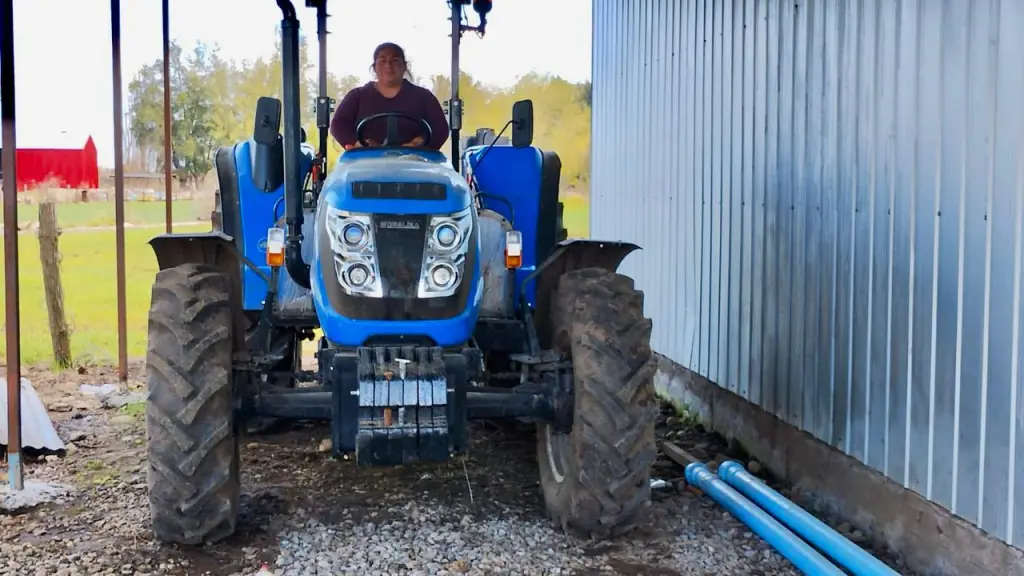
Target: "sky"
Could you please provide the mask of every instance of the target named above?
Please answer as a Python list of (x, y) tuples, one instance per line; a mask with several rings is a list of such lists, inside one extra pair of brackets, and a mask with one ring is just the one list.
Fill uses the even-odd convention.
[[(19, 148), (60, 146), (92, 135), (97, 146), (100, 166), (113, 167), (113, 90), (110, 0), (14, 0), (16, 100)], [(575, 82), (591, 78), (591, 0), (494, 0), (484, 39), (469, 31), (462, 38), (461, 69), (488, 84), (509, 85), (528, 72), (551, 73)], [(336, 75), (353, 74), (368, 80), (373, 47), (385, 40), (403, 45), (412, 70), (421, 78), (450, 71), (449, 11), (446, 0), (328, 0), (328, 69)], [(274, 0), (170, 0), (170, 37), (189, 50), (198, 41), (219, 45), (222, 56), (238, 61), (271, 55), (281, 14)], [(127, 85), (140, 67), (161, 57), (161, 0), (121, 0), (121, 42), (123, 95), (127, 98)], [(310, 37), (311, 48), (316, 46), (315, 10), (304, 6), (304, 0), (292, 0), (299, 12), (301, 30)], [(477, 24), (476, 14), (467, 8), (470, 24)]]

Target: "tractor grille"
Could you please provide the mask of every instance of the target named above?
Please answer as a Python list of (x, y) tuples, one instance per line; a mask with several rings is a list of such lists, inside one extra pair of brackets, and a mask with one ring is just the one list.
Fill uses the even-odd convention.
[(354, 199), (392, 199), (415, 200), (445, 200), (447, 196), (447, 187), (443, 184), (424, 182), (376, 182), (360, 181), (352, 183), (352, 193)]
[(377, 249), (377, 256), (383, 287), (384, 298), (412, 299), (416, 298), (422, 263), (428, 217), (424, 215), (376, 215), (374, 219), (374, 230)]

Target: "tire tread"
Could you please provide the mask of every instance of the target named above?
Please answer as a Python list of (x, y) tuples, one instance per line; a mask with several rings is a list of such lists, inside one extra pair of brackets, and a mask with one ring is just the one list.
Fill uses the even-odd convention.
[(634, 527), (650, 503), (650, 471), (657, 454), (654, 432), (657, 404), (653, 381), (656, 366), (650, 344), (652, 321), (643, 315), (643, 293), (636, 290), (632, 278), (602, 269), (579, 269), (562, 275), (552, 302), (556, 346), (571, 351), (574, 374), (574, 421), (568, 458), (571, 462), (562, 488), (551, 493), (567, 492), (566, 497), (548, 499), (548, 513), (557, 523), (586, 537), (604, 539), (626, 533)]
[(151, 520), (155, 536), (161, 541), (192, 545), (218, 541), (234, 533), (238, 515), (240, 488), (237, 433), (233, 421), (231, 312), (226, 279), (213, 267), (200, 264), (187, 264), (158, 272), (152, 291), (147, 356), (147, 382), (149, 393), (146, 413), (149, 469), (148, 479)]

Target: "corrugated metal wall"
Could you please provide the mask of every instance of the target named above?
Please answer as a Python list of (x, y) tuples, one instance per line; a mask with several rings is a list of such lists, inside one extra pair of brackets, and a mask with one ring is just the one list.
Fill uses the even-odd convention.
[(645, 248), (623, 264), (645, 291), (659, 351), (840, 449), (1017, 546), (1024, 545), (1024, 437), (1021, 373), (1022, 222), (1024, 218), (1024, 0), (788, 0), (594, 0), (592, 237), (633, 240)]

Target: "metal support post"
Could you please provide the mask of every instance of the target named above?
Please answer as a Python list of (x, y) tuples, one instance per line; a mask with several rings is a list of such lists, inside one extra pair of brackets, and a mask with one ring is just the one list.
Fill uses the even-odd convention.
[(2, 155), (4, 231), (6, 351), (7, 415), (7, 441), (8, 481), (12, 490), (23, 490), (24, 474), (21, 458), (22, 431), (21, 426), (21, 391), (19, 286), (16, 143), (15, 68), (13, 26), (13, 0), (1, 0), (0, 5), (0, 90), (2, 125)]
[(118, 374), (120, 383), (124, 386), (127, 382), (126, 296), (124, 222), (124, 165), (122, 76), (121, 63), (120, 0), (110, 0), (111, 25), (113, 92), (114, 149), (115, 179), (115, 229), (118, 334)]
[(164, 125), (164, 167), (165, 189), (165, 227), (167, 233), (171, 233), (173, 224), (172, 197), (173, 184), (172, 177), (173, 158), (172, 153), (172, 130), (170, 64), (170, 53), (169, 46), (170, 42), (169, 21), (169, 0), (162, 0), (163, 87)]
[(459, 97), (460, 69), (460, 45), (462, 30), (461, 18), (462, 0), (450, 0), (451, 10), (451, 95), (448, 105), (450, 133), (452, 152), (451, 162), (455, 171), (460, 171), (460, 135), (463, 109), (462, 101)]

